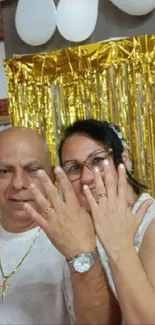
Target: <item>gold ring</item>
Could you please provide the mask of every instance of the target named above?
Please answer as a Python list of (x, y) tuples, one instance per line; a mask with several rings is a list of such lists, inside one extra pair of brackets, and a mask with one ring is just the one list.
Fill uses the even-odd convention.
[(98, 194), (98, 200), (104, 197), (107, 197), (106, 193), (102, 193)]
[(46, 215), (47, 214), (52, 210), (54, 209), (51, 205), (43, 211), (42, 215)]

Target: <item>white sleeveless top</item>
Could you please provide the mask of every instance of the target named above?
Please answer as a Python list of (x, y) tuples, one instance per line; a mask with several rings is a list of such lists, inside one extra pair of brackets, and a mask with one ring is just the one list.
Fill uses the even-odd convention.
[[(144, 235), (148, 227), (151, 222), (155, 217), (155, 201), (149, 194), (145, 193), (143, 193), (138, 200), (134, 206), (132, 210), (133, 213), (135, 213), (143, 202), (148, 199), (152, 199), (153, 201), (151, 205), (147, 211), (139, 228), (135, 236), (134, 241), (134, 245), (137, 252), (138, 252)], [(73, 296), (70, 278), (70, 273), (67, 263), (64, 268), (64, 280), (63, 282), (64, 292), (68, 308), (68, 311), (70, 316), (70, 320), (71, 324), (75, 324), (76, 323), (73, 305)], [(107, 256), (104, 249), (98, 241), (97, 245), (99, 250), (101, 260), (105, 269), (109, 284), (112, 290), (116, 297), (118, 297), (117, 296), (114, 283), (109, 265)]]

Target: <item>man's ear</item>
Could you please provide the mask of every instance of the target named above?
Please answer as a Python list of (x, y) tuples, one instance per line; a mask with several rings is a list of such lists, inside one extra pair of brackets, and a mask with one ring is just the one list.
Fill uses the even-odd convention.
[(56, 182), (56, 177), (54, 171), (55, 166), (51, 166), (50, 177), (50, 178), (54, 185)]
[(132, 165), (129, 155), (129, 151), (126, 149), (125, 148), (122, 154), (122, 160), (126, 168), (130, 173), (132, 169)]

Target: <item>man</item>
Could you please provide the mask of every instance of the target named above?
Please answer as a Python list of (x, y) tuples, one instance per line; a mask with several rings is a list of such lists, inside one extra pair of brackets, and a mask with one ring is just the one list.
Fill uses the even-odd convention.
[[(52, 170), (50, 160), (50, 155), (46, 144), (42, 137), (35, 131), (24, 128), (11, 128), (1, 132), (0, 137), (0, 202), (1, 218), (0, 241), (0, 287), (1, 291), (0, 312), (0, 324), (43, 324), (62, 325), (71, 323), (74, 311), (70, 310), (68, 293), (70, 293), (67, 283), (67, 279), (66, 272), (63, 280), (63, 269), (66, 262), (64, 257), (48, 239), (44, 233), (28, 216), (23, 207), (23, 203), (28, 203), (33, 207), (39, 211), (28, 186), (33, 182), (42, 192), (43, 190), (36, 171), (44, 169), (48, 176), (52, 176)], [(99, 313), (98, 324), (105, 324), (107, 320), (104, 315), (102, 306), (106, 306), (108, 310), (107, 315), (110, 315), (108, 323), (118, 324), (120, 320), (120, 315), (118, 306), (107, 284), (106, 278), (101, 264), (98, 257), (96, 262), (96, 266), (84, 276), (80, 274), (71, 274), (71, 283), (74, 295), (74, 305), (78, 307), (78, 311), (79, 315), (75, 321), (79, 324), (89, 324), (93, 324), (93, 314)], [(91, 316), (85, 318), (85, 314), (90, 307), (91, 300)], [(86, 301), (83, 308), (83, 301)], [(48, 211), (44, 211), (45, 216)], [(62, 288), (62, 281), (64, 290)]]

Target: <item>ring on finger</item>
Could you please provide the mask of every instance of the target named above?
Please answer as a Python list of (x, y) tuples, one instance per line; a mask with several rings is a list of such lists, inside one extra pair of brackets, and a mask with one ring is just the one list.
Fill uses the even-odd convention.
[(98, 200), (104, 197), (107, 197), (106, 193), (102, 193), (98, 194)]
[(51, 205), (43, 211), (42, 215), (45, 216), (51, 211), (54, 210), (54, 209), (52, 205)]

